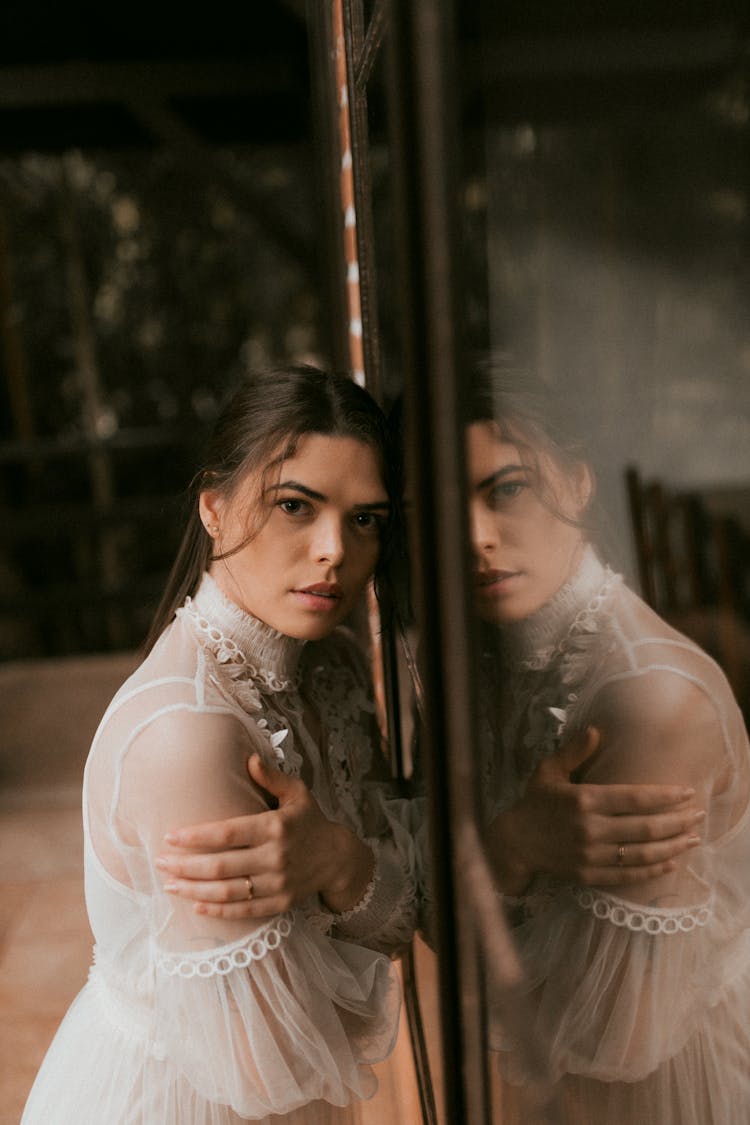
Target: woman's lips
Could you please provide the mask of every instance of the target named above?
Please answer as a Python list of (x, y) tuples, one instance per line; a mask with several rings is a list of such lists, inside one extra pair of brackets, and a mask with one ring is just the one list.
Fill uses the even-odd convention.
[(493, 598), (506, 592), (512, 584), (514, 579), (518, 578), (522, 572), (505, 570), (478, 571), (475, 575), (475, 588), (479, 598)]
[(320, 612), (331, 612), (339, 607), (343, 596), (343, 590), (337, 584), (317, 583), (310, 586), (293, 590), (292, 592), (296, 599), (306, 608)]

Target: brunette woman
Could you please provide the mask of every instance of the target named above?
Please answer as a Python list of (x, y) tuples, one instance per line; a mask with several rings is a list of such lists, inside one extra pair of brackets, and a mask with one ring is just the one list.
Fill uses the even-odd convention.
[[(89, 981), (72, 1006), (47, 1054), (25, 1109), (23, 1125), (234, 1125), (241, 1121), (343, 1123), (357, 1120), (355, 1104), (377, 1086), (369, 1065), (386, 1057), (394, 1044), (401, 998), (389, 954), (409, 941), (415, 924), (415, 862), (411, 836), (399, 819), (403, 806), (388, 799), (365, 665), (351, 637), (341, 629), (380, 563), (389, 537), (391, 493), (385, 419), (370, 397), (350, 380), (307, 367), (273, 371), (251, 379), (231, 399), (218, 421), (203, 469), (194, 481), (187, 529), (153, 630), (153, 645), (141, 666), (117, 693), (101, 722), (87, 761), (83, 793), (87, 906), (96, 943)], [(208, 917), (166, 890), (157, 861), (172, 830), (185, 823), (263, 813), (280, 775), (309, 793), (305, 821), (318, 844), (314, 893), (300, 895), (292, 908), (254, 920)], [(263, 876), (243, 873), (244, 901), (263, 891)]]

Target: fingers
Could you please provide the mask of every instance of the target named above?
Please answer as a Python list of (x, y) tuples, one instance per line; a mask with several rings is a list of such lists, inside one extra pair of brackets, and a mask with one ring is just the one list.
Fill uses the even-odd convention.
[(691, 808), (669, 813), (656, 813), (649, 816), (629, 816), (599, 817), (589, 835), (592, 842), (626, 844), (649, 843), (656, 841), (672, 841), (685, 835), (690, 835), (700, 828), (706, 817), (705, 811)]
[(648, 867), (674, 859), (684, 852), (700, 845), (702, 839), (696, 834), (683, 834), (667, 840), (642, 844), (615, 844), (601, 845), (597, 850), (599, 857), (597, 865), (602, 867), (616, 866), (620, 868), (637, 867)]
[(218, 881), (202, 881), (170, 879), (163, 888), (170, 894), (192, 901), (194, 911), (198, 914), (230, 920), (235, 919), (264, 918), (289, 910), (293, 905), (291, 892), (276, 878), (259, 875), (250, 877), (246, 876)]
[(698, 835), (691, 833), (677, 836), (672, 839), (642, 844), (602, 844), (590, 849), (585, 862), (577, 867), (575, 874), (576, 880), (585, 885), (600, 885), (605, 886), (626, 885), (643, 882), (675, 870), (677, 857), (701, 844), (702, 840)]
[(197, 903), (193, 908), (196, 913), (204, 916), (218, 918), (225, 920), (245, 920), (252, 919), (261, 920), (284, 913), (291, 908), (286, 896), (279, 897), (266, 897), (229, 903)]
[(576, 734), (562, 745), (555, 757), (558, 766), (563, 773), (569, 776), (596, 752), (600, 743), (600, 733), (596, 727), (587, 727), (585, 731)]
[(184, 880), (172, 878), (164, 884), (165, 890), (184, 898), (199, 902), (222, 904), (249, 901), (256, 897), (262, 897), (262, 883), (260, 877), (252, 877), (252, 897), (249, 893), (248, 876), (217, 881)]
[(255, 851), (244, 848), (231, 851), (204, 855), (177, 855), (171, 854), (158, 857), (155, 862), (155, 866), (172, 878), (203, 882), (221, 881), (236, 878), (243, 878), (249, 875), (255, 877), (255, 873), (272, 861), (272, 857), (266, 857), (263, 849), (259, 848)]
[(275, 812), (255, 813), (220, 821), (202, 823), (172, 830), (165, 835), (165, 842), (173, 846), (205, 850), (255, 846), (263, 842), (268, 835), (270, 822), (275, 819)]
[(675, 806), (686, 806), (695, 796), (695, 790), (688, 787), (673, 785), (608, 785), (581, 784), (577, 786), (577, 800), (582, 803), (588, 812), (597, 812), (603, 815), (620, 816), (631, 814), (648, 814), (668, 810), (675, 811)]
[(259, 754), (254, 754), (248, 759), (247, 768), (251, 778), (256, 784), (279, 799), (283, 803), (284, 799), (296, 791), (299, 784), (299, 780), (285, 774), (281, 771), (263, 761)]

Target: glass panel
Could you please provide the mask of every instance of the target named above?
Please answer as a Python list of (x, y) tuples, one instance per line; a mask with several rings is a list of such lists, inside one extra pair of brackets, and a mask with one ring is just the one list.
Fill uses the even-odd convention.
[[(749, 964), (728, 954), (747, 938), (747, 816), (750, 770), (742, 713), (750, 714), (750, 329), (747, 318), (750, 103), (745, 65), (736, 63), (739, 34), (707, 4), (647, 11), (615, 4), (590, 16), (585, 5), (573, 27), (558, 4), (548, 6), (542, 26), (524, 6), (486, 4), (479, 24), (458, 40), (463, 74), (462, 135), (467, 168), (464, 233), (470, 243), (466, 323), (486, 309), (486, 340), (495, 376), (467, 381), (469, 512), (478, 576), (475, 594), (481, 629), (480, 753), (488, 833), (499, 886), (517, 896), (505, 904), (527, 978), (534, 1040), (559, 1083), (555, 1107), (563, 1123), (731, 1120), (750, 1095), (740, 1059), (747, 1050), (746, 991), (732, 991)], [(583, 865), (563, 799), (570, 771), (563, 763), (546, 789), (538, 768), (566, 745), (576, 748), (572, 778), (602, 803), (607, 783), (686, 785), (697, 792), (670, 828), (701, 840), (649, 875), (638, 865), (670, 854), (675, 842), (642, 851), (630, 820), (585, 821), (597, 843)], [(521, 1070), (513, 1038), (521, 1027), (499, 1012), (490, 988), (488, 1006), (496, 1121), (508, 1125), (537, 1119), (524, 1098), (545, 1092)], [(666, 821), (654, 818), (637, 829), (670, 837)]]

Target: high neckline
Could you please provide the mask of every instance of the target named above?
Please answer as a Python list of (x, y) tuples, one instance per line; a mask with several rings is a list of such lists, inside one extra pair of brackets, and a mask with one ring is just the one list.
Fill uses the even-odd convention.
[(511, 658), (525, 660), (534, 657), (542, 657), (553, 650), (565, 637), (576, 617), (602, 588), (612, 572), (603, 565), (592, 547), (588, 544), (577, 569), (571, 578), (536, 612), (523, 620), (503, 625), (501, 631), (505, 650)]
[(252, 676), (274, 690), (289, 688), (294, 685), (301, 653), (306, 641), (290, 637), (272, 628), (264, 622), (241, 609), (222, 591), (210, 574), (206, 572), (194, 597), (187, 600), (183, 610), (206, 624), (201, 630), (209, 648), (215, 649), (220, 659), (230, 659), (229, 652), (238, 651)]

